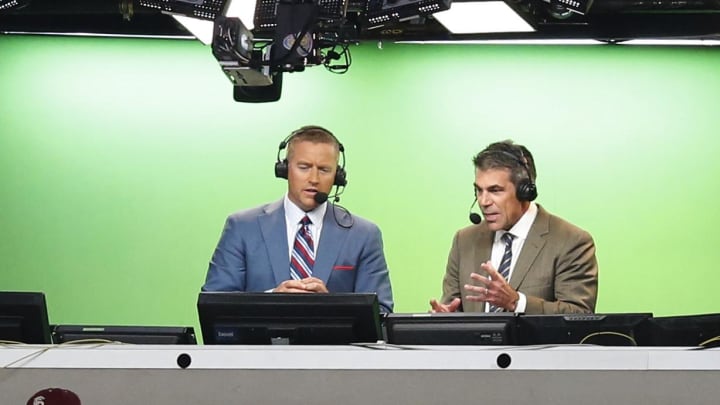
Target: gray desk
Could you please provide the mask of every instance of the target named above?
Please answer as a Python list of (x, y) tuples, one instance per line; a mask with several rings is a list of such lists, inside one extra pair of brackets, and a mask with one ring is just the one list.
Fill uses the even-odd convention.
[[(717, 404), (720, 397), (720, 349), (698, 350), (683, 348), (640, 348), (577, 346), (547, 347), (413, 347), (408, 350), (379, 345), (371, 348), (350, 346), (223, 346), (158, 346), (108, 344), (77, 346), (0, 346), (0, 404), (23, 405), (33, 393), (43, 388), (58, 387), (71, 389), (79, 395), (84, 405), (273, 404), (363, 405), (482, 404), (650, 404), (654, 405)], [(177, 360), (182, 353), (192, 360), (186, 369), (179, 368)], [(506, 368), (499, 367), (498, 362), (509, 361)]]

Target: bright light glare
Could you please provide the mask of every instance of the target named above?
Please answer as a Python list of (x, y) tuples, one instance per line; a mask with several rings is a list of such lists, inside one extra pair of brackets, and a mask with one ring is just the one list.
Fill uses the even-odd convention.
[[(214, 23), (210, 21), (187, 17), (180, 15), (173, 15), (173, 17), (205, 45), (210, 45), (212, 42)], [(226, 13), (226, 17), (238, 17), (249, 30), (253, 29), (254, 25), (255, 2), (246, 0), (235, 0), (230, 2)]]
[(433, 14), (436, 19), (451, 32), (455, 34), (490, 33), (517, 32), (534, 32), (535, 30), (513, 10), (502, 1), (482, 1), (478, 2), (454, 2), (449, 10), (444, 11)]

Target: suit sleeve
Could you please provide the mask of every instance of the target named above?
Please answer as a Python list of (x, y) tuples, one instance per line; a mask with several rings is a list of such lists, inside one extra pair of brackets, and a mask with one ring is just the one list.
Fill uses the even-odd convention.
[(381, 312), (388, 313), (392, 313), (394, 305), (392, 295), (392, 291), (388, 268), (384, 254), (382, 236), (378, 227), (373, 225), (367, 232), (367, 237), (362, 250), (358, 264), (355, 292), (373, 292), (377, 293)]
[(459, 251), (459, 231), (454, 236), (451, 249), (448, 257), (445, 274), (443, 280), (443, 293), (441, 301), (444, 304), (449, 304), (454, 298), (461, 298), (461, 293), (459, 279), (460, 256)]
[(245, 283), (246, 267), (246, 248), (241, 236), (240, 224), (231, 216), (227, 218), (221, 237), (210, 261), (205, 283), (202, 288), (202, 291), (245, 291), (246, 287)]
[(554, 285), (555, 294), (555, 301), (548, 301), (537, 297), (527, 296), (527, 302), (526, 313), (548, 314), (593, 313), (596, 305), (598, 282), (598, 266), (595, 254), (595, 245), (589, 233), (583, 231), (575, 234), (575, 238), (567, 238), (563, 252), (556, 259), (556, 265)]

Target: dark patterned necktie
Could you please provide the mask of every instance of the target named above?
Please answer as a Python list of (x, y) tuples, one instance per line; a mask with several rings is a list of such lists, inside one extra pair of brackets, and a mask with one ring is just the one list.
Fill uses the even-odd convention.
[[(514, 236), (510, 233), (506, 232), (501, 238), (505, 244), (505, 248), (503, 256), (499, 266), (497, 270), (500, 275), (507, 281), (509, 276), (512, 258), (512, 244)], [(499, 312), (504, 311), (504, 308), (490, 305), (489, 312)]]
[(296, 235), (291, 256), (290, 265), (290, 273), (292, 278), (296, 280), (311, 277), (315, 259), (314, 243), (310, 232), (309, 225), (313, 222), (305, 215), (300, 222), (301, 226)]

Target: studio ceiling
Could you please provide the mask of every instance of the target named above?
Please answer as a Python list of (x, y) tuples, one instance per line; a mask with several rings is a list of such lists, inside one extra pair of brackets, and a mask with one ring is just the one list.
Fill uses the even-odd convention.
[[(720, 0), (671, 1), (661, 0), (650, 1), (638, 0), (595, 0), (586, 15), (567, 13), (549, 0), (508, 0), (504, 1), (536, 29), (535, 33), (509, 33), (453, 35), (431, 16), (417, 18), (373, 29), (362, 26), (362, 15), (365, 1), (350, 0), (344, 32), (351, 40), (419, 40), (443, 40), (447, 41), (481, 39), (535, 39), (582, 38), (615, 41), (637, 38), (693, 38), (720, 39)], [(29, 4), (21, 8), (0, 10), (0, 32), (11, 33), (37, 32), (48, 33), (95, 33), (152, 36), (186, 36), (191, 35), (170, 16), (159, 11), (140, 6), (135, 0), (24, 0)]]

